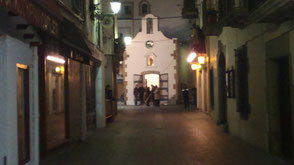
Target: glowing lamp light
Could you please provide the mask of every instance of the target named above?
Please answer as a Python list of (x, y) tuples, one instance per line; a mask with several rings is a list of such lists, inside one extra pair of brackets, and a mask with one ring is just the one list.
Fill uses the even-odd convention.
[(194, 52), (193, 52), (189, 54), (187, 58), (187, 62), (190, 63), (196, 58), (197, 54)]
[(53, 62), (64, 64), (65, 62), (66, 61), (62, 59), (57, 57), (51, 56), (47, 56), (47, 58), (46, 59)]
[(192, 70), (197, 70), (201, 69), (201, 65), (199, 64), (192, 64), (191, 66)]
[(56, 67), (55, 70), (58, 74), (61, 70), (61, 68), (60, 67)]
[(204, 64), (205, 62), (206, 61), (204, 56), (199, 56), (198, 59), (198, 63), (200, 64)]
[(61, 73), (64, 73), (65, 70), (63, 65), (62, 67), (61, 65), (60, 70), (61, 68)]
[(132, 42), (132, 38), (130, 37), (124, 37), (124, 41), (126, 45), (130, 45)]
[(121, 2), (120, 2), (117, 0), (112, 0), (114, 1), (110, 2), (111, 6), (111, 8), (114, 14), (116, 14), (120, 11), (121, 7)]

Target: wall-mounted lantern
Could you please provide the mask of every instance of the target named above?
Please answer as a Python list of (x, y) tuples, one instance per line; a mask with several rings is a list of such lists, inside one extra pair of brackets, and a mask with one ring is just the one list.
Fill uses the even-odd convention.
[(116, 14), (120, 11), (121, 7), (121, 2), (118, 0), (113, 0), (109, 3), (111, 4), (111, 8), (114, 14)]
[(191, 65), (191, 69), (194, 70), (200, 70), (202, 68), (201, 64), (197, 63), (192, 63)]
[(202, 54), (198, 54), (198, 63), (202, 65), (208, 62), (208, 58), (207, 54), (201, 53)]
[(193, 62), (196, 57), (197, 57), (197, 53), (196, 52), (192, 52), (188, 55), (187, 60), (188, 64), (189, 63)]
[(110, 3), (111, 8), (113, 13), (105, 14), (102, 13), (100, 8), (99, 7), (101, 3), (95, 4), (91, 4), (89, 8), (89, 11), (93, 14), (90, 16), (94, 19), (103, 20), (104, 16), (115, 15), (120, 11), (121, 7), (121, 2), (118, 0), (112, 0)]
[(130, 45), (132, 42), (132, 38), (127, 36), (125, 38), (124, 36), (124, 41), (125, 45)]

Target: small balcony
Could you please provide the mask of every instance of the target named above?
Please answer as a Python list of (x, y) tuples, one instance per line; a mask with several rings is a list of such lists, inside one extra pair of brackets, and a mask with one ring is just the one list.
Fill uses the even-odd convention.
[(218, 35), (220, 32), (221, 27), (219, 25), (219, 18), (218, 13), (217, 11), (213, 9), (206, 10), (206, 13), (204, 14), (203, 21), (203, 31), (205, 35), (209, 36)]
[(219, 12), (220, 24), (223, 26), (228, 26), (236, 28), (243, 28), (249, 24), (249, 5), (248, 0), (219, 0), (219, 6), (220, 14)]
[(254, 7), (256, 8), (251, 9), (250, 19), (254, 22), (272, 23), (279, 24), (286, 21), (293, 19), (294, 11), (294, 0), (258, 0), (261, 2)]
[(196, 7), (195, 0), (184, 0), (184, 6), (182, 10), (182, 17), (188, 19), (194, 19), (198, 18), (198, 9)]

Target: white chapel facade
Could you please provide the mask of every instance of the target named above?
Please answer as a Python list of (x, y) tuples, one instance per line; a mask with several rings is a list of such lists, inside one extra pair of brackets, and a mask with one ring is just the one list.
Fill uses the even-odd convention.
[(142, 31), (138, 33), (134, 39), (133, 39), (131, 44), (126, 46), (126, 50), (124, 60), (124, 86), (125, 100), (127, 105), (134, 105), (134, 97), (133, 92), (134, 88), (137, 84), (150, 87), (152, 85), (156, 85), (160, 88), (161, 98), (161, 105), (176, 104), (178, 89), (177, 58), (178, 54), (177, 45), (177, 38), (170, 39), (164, 36), (164, 35), (158, 28), (158, 18), (151, 14), (147, 14), (141, 21), (142, 27)]

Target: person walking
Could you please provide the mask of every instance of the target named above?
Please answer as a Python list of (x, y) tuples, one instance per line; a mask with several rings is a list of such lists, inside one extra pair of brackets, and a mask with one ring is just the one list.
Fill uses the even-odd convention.
[(142, 85), (140, 85), (139, 89), (139, 93), (140, 105), (143, 105), (144, 103), (144, 89)]
[(182, 95), (184, 102), (184, 107), (187, 108), (189, 107), (189, 89), (185, 86), (187, 85), (183, 85), (182, 90)]
[(134, 90), (133, 94), (134, 92), (135, 102), (135, 106), (137, 106), (137, 103), (139, 99), (139, 85), (137, 84), (134, 89)]
[(155, 106), (160, 106), (160, 91), (158, 87), (159, 86), (155, 86), (154, 97), (155, 102)]
[(148, 107), (150, 105), (151, 95), (150, 87), (146, 87), (146, 97), (145, 102)]

